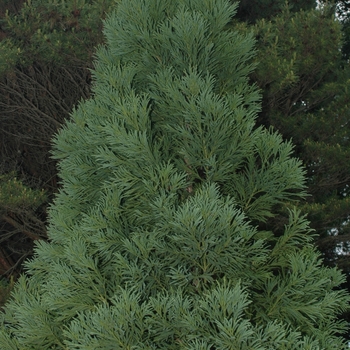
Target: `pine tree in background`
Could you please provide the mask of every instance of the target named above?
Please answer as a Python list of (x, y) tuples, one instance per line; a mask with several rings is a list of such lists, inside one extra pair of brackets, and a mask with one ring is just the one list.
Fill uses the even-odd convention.
[(241, 0), (238, 7), (237, 16), (240, 20), (246, 21), (250, 23), (255, 23), (257, 20), (262, 19), (268, 20), (272, 19), (281, 13), (283, 9), (287, 4), (292, 12), (297, 12), (301, 10), (310, 10), (316, 7), (316, 0), (292, 0), (288, 1), (282, 0)]
[(322, 267), (319, 254), (314, 250), (308, 222), (293, 208), (283, 234), (277, 240), (271, 232), (258, 230), (256, 225), (275, 215), (276, 206), (303, 197), (305, 184), (304, 174), (299, 161), (291, 157), (292, 145), (270, 130), (255, 125), (260, 99), (257, 88), (248, 84), (248, 75), (253, 71), (254, 41), (251, 34), (244, 35), (224, 29), (235, 13), (235, 6), (224, 0), (123, 0), (105, 22), (106, 46), (99, 49), (95, 66), (93, 98), (82, 103), (72, 112), (72, 118), (55, 139), (55, 158), (60, 160), (60, 174), (63, 186), (50, 211), (49, 242), (38, 242), (34, 259), (26, 264), (27, 274), (20, 278), (1, 318), (0, 342), (2, 349), (344, 349), (347, 345), (340, 336), (346, 329), (346, 324), (336, 320), (337, 315), (348, 308), (349, 295), (344, 291), (335, 289), (345, 280), (338, 270)]
[[(307, 172), (308, 196), (300, 208), (307, 214), (312, 226), (320, 237), (317, 242), (328, 264), (336, 264), (350, 275), (350, 261), (348, 257), (349, 225), (349, 176), (350, 172), (349, 161), (350, 152), (349, 141), (349, 92), (350, 73), (349, 64), (343, 60), (341, 49), (342, 45), (341, 24), (329, 15), (329, 9), (306, 11), (293, 13), (286, 7), (281, 14), (270, 21), (259, 20), (253, 29), (258, 39), (258, 54), (256, 59), (260, 62), (252, 77), (263, 92), (262, 110), (259, 114), (258, 124), (272, 126), (279, 130), (285, 139), (292, 139), (296, 146), (295, 153), (304, 162)], [(283, 228), (283, 221), (274, 221), (275, 225)], [(339, 255), (342, 248), (346, 254)], [(246, 27), (246, 31), (250, 32), (251, 28)]]
[[(258, 125), (272, 126), (288, 140), (292, 139), (295, 146), (295, 155), (301, 159), (307, 171), (307, 187), (308, 195), (305, 200), (299, 203), (299, 207), (310, 221), (310, 225), (318, 236), (315, 242), (322, 253), (325, 265), (340, 267), (347, 276), (346, 288), (350, 290), (350, 257), (349, 253), (350, 211), (349, 187), (350, 183), (349, 103), (350, 68), (348, 59), (349, 43), (347, 12), (349, 1), (320, 1), (317, 9), (308, 10), (306, 0), (302, 7), (304, 11), (293, 12), (296, 2), (291, 0), (278, 15), (267, 11), (264, 15), (266, 19), (257, 20), (254, 26), (248, 26), (243, 21), (232, 28), (245, 28), (246, 32), (254, 30), (257, 41), (258, 53), (256, 59), (259, 65), (251, 77), (263, 91), (262, 109), (257, 120)], [(281, 215), (274, 217), (263, 227), (273, 228), (275, 235), (282, 232), (288, 213), (285, 207), (281, 206)], [(350, 314), (343, 316), (350, 320)]]
[(342, 27), (342, 50), (343, 58), (348, 62), (350, 55), (350, 0), (319, 0), (319, 5), (322, 7), (328, 7), (331, 13), (335, 14), (336, 18), (341, 23)]

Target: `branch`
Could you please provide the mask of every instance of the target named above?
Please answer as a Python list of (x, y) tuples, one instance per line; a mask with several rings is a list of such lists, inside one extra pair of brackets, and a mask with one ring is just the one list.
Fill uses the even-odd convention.
[(33, 240), (38, 240), (42, 238), (40, 236), (36, 234), (26, 230), (25, 227), (10, 217), (6, 215), (3, 215), (2, 218), (5, 221), (10, 224), (14, 227), (18, 229), (23, 233)]

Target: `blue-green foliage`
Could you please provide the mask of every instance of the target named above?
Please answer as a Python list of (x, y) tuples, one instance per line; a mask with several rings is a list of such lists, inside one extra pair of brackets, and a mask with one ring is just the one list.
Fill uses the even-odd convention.
[(0, 340), (3, 349), (336, 349), (345, 348), (345, 342), (338, 336), (346, 327), (335, 318), (347, 308), (348, 296), (343, 290), (334, 290), (344, 279), (338, 270), (321, 267), (319, 255), (312, 247), (309, 225), (297, 211), (291, 211), (285, 234), (276, 239), (272, 233), (259, 230), (256, 226), (274, 214), (275, 205), (303, 196), (304, 178), (300, 162), (291, 157), (292, 145), (273, 132), (254, 126), (260, 98), (257, 88), (248, 84), (254, 41), (251, 35), (244, 36), (224, 29), (235, 13), (235, 7), (225, 0), (126, 0), (120, 2), (105, 23), (106, 46), (98, 49), (94, 73), (94, 97), (80, 104), (72, 114), (72, 118), (56, 137), (54, 156), (60, 160), (60, 174), (63, 186), (50, 211), (49, 243), (38, 242), (34, 259), (26, 264), (28, 274), (21, 277), (3, 316)]

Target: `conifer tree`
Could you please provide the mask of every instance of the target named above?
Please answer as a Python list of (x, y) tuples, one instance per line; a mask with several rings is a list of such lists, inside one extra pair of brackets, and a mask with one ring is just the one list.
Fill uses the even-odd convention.
[[(251, 77), (263, 91), (262, 108), (256, 123), (275, 127), (285, 139), (292, 139), (295, 146), (295, 155), (301, 159), (307, 171), (307, 187), (308, 195), (298, 206), (310, 221), (310, 225), (318, 236), (315, 243), (322, 253), (326, 265), (339, 267), (347, 276), (347, 289), (350, 289), (350, 267), (349, 242), (350, 216), (349, 180), (350, 168), (349, 159), (350, 155), (349, 130), (349, 98), (350, 68), (348, 58), (347, 10), (349, 6), (348, 1), (318, 1), (317, 9), (307, 11), (306, 1), (303, 6), (304, 11), (293, 12), (295, 1), (289, 1), (278, 15), (273, 13), (263, 15), (268, 19), (258, 20), (254, 26), (246, 26), (247, 31), (254, 30), (257, 40), (258, 54), (255, 58), (259, 64)], [(284, 227), (287, 210), (281, 206), (281, 215), (273, 217), (264, 228), (273, 226), (275, 235)], [(239, 22), (239, 29), (246, 25)], [(350, 315), (343, 315), (349, 319)]]
[[(251, 77), (263, 91), (262, 110), (259, 114), (258, 123), (276, 128), (286, 139), (292, 139), (295, 146), (295, 153), (303, 162), (307, 171), (307, 183), (309, 196), (299, 206), (311, 222), (311, 227), (318, 233), (317, 245), (322, 251), (327, 264), (340, 266), (349, 276), (350, 269), (349, 248), (349, 203), (349, 175), (350, 171), (349, 160), (350, 155), (349, 140), (349, 84), (350, 73), (349, 64), (345, 62), (342, 56), (347, 54), (342, 50), (342, 28), (340, 22), (334, 19), (328, 7), (310, 11), (291, 12), (286, 6), (282, 13), (269, 21), (261, 20), (256, 23), (254, 30), (258, 39), (258, 53), (256, 60), (260, 63)], [(283, 220), (273, 220), (274, 227), (283, 226)], [(252, 28), (246, 27), (247, 32)]]
[(72, 118), (55, 138), (54, 157), (59, 160), (62, 188), (50, 211), (49, 242), (38, 241), (34, 258), (26, 264), (27, 273), (19, 279), (1, 318), (0, 344), (3, 349), (343, 349), (347, 346), (341, 336), (347, 325), (337, 319), (337, 315), (348, 308), (349, 295), (338, 287), (345, 279), (337, 269), (322, 267), (319, 254), (312, 245), (312, 236), (306, 219), (292, 208), (283, 235), (275, 239), (273, 232), (261, 231), (257, 225), (275, 214), (277, 206), (304, 196), (304, 172), (299, 161), (291, 156), (292, 144), (273, 131), (254, 126), (261, 98), (255, 85), (249, 85), (248, 74), (253, 71), (254, 41), (252, 35), (224, 30), (237, 9), (226, 0), (122, 0), (105, 22), (106, 47), (99, 47), (95, 63), (93, 97), (81, 103), (72, 113)]
[[(71, 109), (83, 97), (88, 99), (90, 91), (92, 60), (96, 45), (102, 42), (102, 18), (114, 1), (110, 0), (60, 1), (55, 0), (7, 1), (2, 0), (0, 4), (0, 190), (0, 242), (0, 278), (18, 274), (24, 257), (32, 253), (33, 240), (46, 238), (45, 224), (47, 203), (52, 199), (57, 190), (56, 163), (50, 158), (51, 138), (69, 116)], [(46, 192), (47, 196), (42, 197), (42, 189)]]
[(291, 0), (287, 1), (281, 0), (240, 0), (237, 15), (238, 19), (239, 18), (250, 23), (254, 23), (258, 20), (263, 18), (268, 20), (280, 14), (285, 6), (287, 4), (291, 11), (296, 12), (303, 10), (309, 10), (316, 7), (316, 0)]

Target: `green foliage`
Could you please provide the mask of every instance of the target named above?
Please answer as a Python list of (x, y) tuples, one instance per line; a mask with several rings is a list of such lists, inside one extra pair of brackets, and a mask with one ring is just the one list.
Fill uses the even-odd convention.
[[(34, 0), (30, 0), (0, 1), (0, 131), (0, 172), (20, 176), (27, 183), (44, 187), (47, 194), (47, 201), (52, 198), (58, 187), (57, 171), (54, 160), (50, 159), (51, 138), (68, 116), (72, 108), (83, 97), (87, 98), (90, 93), (92, 58), (96, 46), (103, 40), (102, 29), (102, 21), (104, 14), (115, 1), (108, 0), (80, 1)], [(1, 207), (0, 226), (6, 228), (2, 238), (2, 247), (4, 256), (9, 255), (11, 271), (19, 270), (22, 257), (31, 253), (31, 245), (29, 240), (45, 236), (46, 205), (42, 205), (36, 210), (31, 210), (38, 207), (37, 202), (45, 199), (34, 195), (30, 191), (24, 192), (24, 188), (15, 188), (20, 185), (14, 180), (10, 189), (7, 177), (0, 177)], [(0, 262), (0, 270), (5, 271), (9, 270), (8, 264), (4, 267), (4, 258)]]
[[(344, 63), (341, 50), (343, 42), (341, 23), (332, 16), (328, 7), (324, 7), (319, 10), (292, 12), (286, 7), (281, 14), (268, 21), (263, 19), (256, 22), (254, 31), (257, 38), (258, 54), (256, 59), (259, 63), (256, 71), (251, 75), (253, 79), (263, 91), (263, 107), (258, 119), (258, 123), (275, 128), (280, 131), (285, 139), (292, 139), (296, 146), (295, 153), (303, 162), (307, 171), (308, 189), (310, 195), (300, 207), (307, 214), (312, 226), (321, 237), (318, 244), (321, 248), (328, 263), (334, 264), (338, 259), (339, 244), (343, 242), (346, 249), (346, 238), (333, 237), (333, 244), (329, 238), (331, 228), (340, 235), (348, 233), (349, 206), (348, 202), (349, 174), (350, 170), (348, 160), (350, 155), (348, 122), (349, 116), (349, 83), (350, 73), (348, 64)], [(239, 28), (244, 32), (248, 32), (252, 29), (240, 23)], [(282, 229), (284, 223), (282, 219), (280, 223), (275, 221), (273, 225)], [(342, 263), (342, 267), (348, 269), (348, 264)]]
[(10, 280), (0, 279), (0, 308), (2, 308), (5, 303), (8, 299), (13, 288), (15, 283), (13, 277), (11, 277)]
[[(286, 7), (282, 14), (269, 21), (261, 20), (256, 24), (255, 32), (259, 39), (258, 43), (259, 53), (259, 66), (254, 77), (259, 82), (259, 86), (263, 88), (266, 95), (266, 99), (269, 104), (269, 113), (282, 113), (288, 116), (287, 121), (302, 108), (300, 99), (303, 98), (309, 109), (315, 104), (330, 98), (329, 92), (335, 89), (333, 78), (339, 66), (340, 58), (339, 48), (341, 41), (340, 25), (334, 19), (324, 15), (321, 11), (316, 10), (304, 12), (292, 13)], [(298, 128), (299, 124), (294, 122), (293, 127)], [(301, 111), (305, 112), (306, 108)]]
[(339, 287), (345, 278), (338, 270), (322, 267), (320, 257), (312, 245), (311, 231), (305, 218), (295, 209), (291, 210), (283, 235), (276, 239), (273, 233), (259, 230), (258, 225), (277, 213), (279, 205), (303, 197), (305, 185), (304, 171), (299, 160), (291, 157), (292, 145), (276, 133), (254, 125), (260, 106), (260, 97), (256, 86), (248, 84), (248, 76), (254, 68), (254, 41), (252, 35), (225, 30), (235, 12), (235, 7), (225, 0), (126, 0), (120, 2), (105, 22), (106, 47), (99, 48), (94, 73), (93, 98), (80, 103), (65, 126), (55, 138), (54, 157), (58, 159), (63, 186), (50, 211), (49, 242), (38, 242), (34, 258), (26, 264), (27, 274), (20, 278), (1, 318), (0, 343), (4, 349), (308, 349), (347, 349), (347, 344), (339, 335), (345, 332), (347, 325), (336, 317), (348, 308), (349, 295)]
[(45, 192), (42, 190), (38, 190), (32, 189), (24, 185), (21, 181), (17, 179), (13, 173), (8, 173), (10, 174), (0, 175), (0, 210), (6, 210), (15, 211), (20, 208), (26, 208), (35, 209), (47, 200)]
[(102, 23), (101, 19), (105, 16), (105, 13), (114, 2), (110, 0), (81, 0), (75, 1), (53, 0), (49, 1), (35, 0), (28, 0), (17, 14), (7, 13), (2, 22), (2, 26), (6, 36), (0, 43), (0, 54), (2, 58), (0, 65), (0, 75), (17, 65), (27, 66), (38, 60), (59, 64), (64, 64), (68, 61), (72, 64), (81, 64), (91, 59), (94, 52), (94, 47), (102, 41), (101, 33)]
[(273, 18), (281, 13), (283, 8), (287, 4), (289, 9), (293, 12), (297, 12), (301, 10), (310, 10), (316, 7), (316, 0), (292, 0), (288, 1), (282, 0), (241, 0), (239, 3), (238, 14), (238, 18), (242, 20), (250, 23), (254, 23), (258, 20), (263, 19), (269, 20)]

